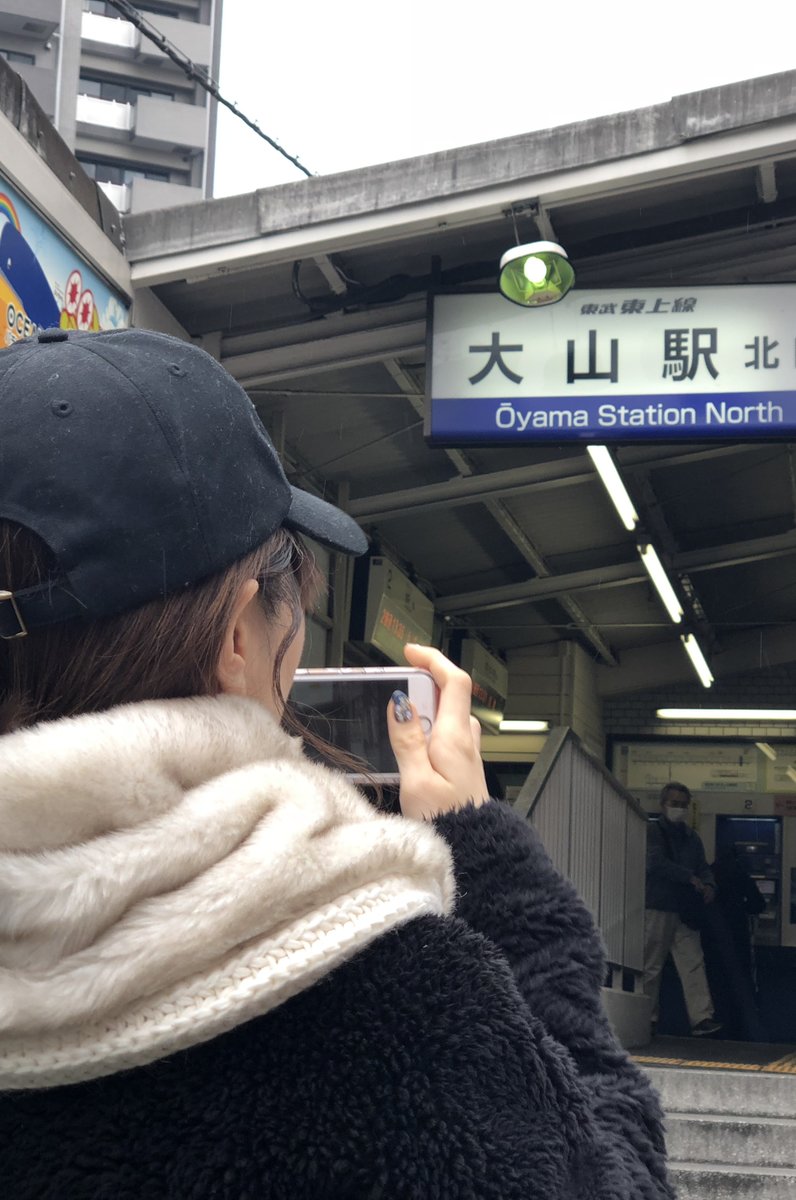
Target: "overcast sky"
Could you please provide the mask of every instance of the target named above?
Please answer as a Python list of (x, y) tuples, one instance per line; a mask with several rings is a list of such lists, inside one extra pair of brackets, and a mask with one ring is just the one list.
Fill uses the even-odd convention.
[[(742, 5), (735, 0), (659, 0), (652, 2), (562, 0), (544, 5), (521, 0), (400, 0), (399, 4), (375, 0), (303, 0), (276, 4), (267, 0), (224, 0), (220, 85), (222, 92), (317, 175), (330, 173), (530, 131), (664, 101), (676, 94), (796, 68), (796, 0), (774, 0)], [(301, 173), (222, 107), (220, 111), (215, 195), (228, 195), (301, 178)]]

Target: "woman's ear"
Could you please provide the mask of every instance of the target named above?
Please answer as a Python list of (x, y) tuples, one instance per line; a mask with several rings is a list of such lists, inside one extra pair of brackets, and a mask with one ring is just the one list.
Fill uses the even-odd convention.
[(217, 665), (217, 677), (221, 692), (236, 695), (248, 695), (247, 666), (247, 656), (252, 653), (252, 631), (245, 617), (250, 605), (259, 592), (258, 580), (250, 579), (241, 585), (226, 629)]

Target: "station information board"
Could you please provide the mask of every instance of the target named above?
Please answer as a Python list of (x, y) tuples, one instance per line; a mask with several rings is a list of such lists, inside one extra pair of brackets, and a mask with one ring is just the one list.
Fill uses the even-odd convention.
[(417, 587), (388, 559), (378, 556), (369, 560), (366, 612), (364, 626), (364, 641), (377, 648), (391, 661), (399, 665), (405, 665), (403, 649), (408, 642), (430, 645), (433, 635), (434, 609), (432, 601)]
[(560, 303), (537, 309), (523, 309), (494, 292), (434, 295), (430, 301), (430, 351), (425, 434), (435, 445), (698, 440), (763, 440), (796, 438), (796, 284), (698, 287), (575, 289)]
[(765, 758), (752, 742), (698, 742), (687, 745), (668, 742), (617, 743), (614, 747), (614, 771), (622, 783), (633, 793), (652, 791), (657, 794), (662, 787), (673, 780), (683, 783), (693, 791), (742, 792), (765, 790)]
[(460, 663), (463, 669), (467, 671), (472, 680), (472, 694), (471, 711), (483, 726), (496, 732), (503, 718), (508, 688), (508, 668), (504, 663), (474, 639), (466, 638), (461, 642)]

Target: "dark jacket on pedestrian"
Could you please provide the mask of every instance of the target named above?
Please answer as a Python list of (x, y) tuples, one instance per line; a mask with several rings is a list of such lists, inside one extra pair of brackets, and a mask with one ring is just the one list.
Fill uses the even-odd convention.
[(671, 912), (680, 912), (692, 902), (697, 893), (689, 881), (694, 875), (704, 883), (715, 887), (712, 873), (707, 863), (703, 844), (698, 834), (686, 822), (674, 823), (662, 816), (647, 823), (647, 842), (646, 908)]
[[(328, 771), (306, 762), (280, 731), (264, 729), (254, 706), (223, 700), (220, 710), (251, 725), (261, 753), (281, 755), (274, 771), (259, 763), (221, 774), (213, 784), (229, 795), (259, 779), (256, 793), (301, 784), (314, 799), (295, 803), (309, 838), (278, 875), (316, 873), (330, 888), (328, 856), (365, 847), (363, 861), (397, 863), (417, 881), (397, 891), (389, 874), (365, 886), (349, 920), (361, 926), (368, 898), (417, 897), (438, 852), (453, 865), (457, 895), (453, 913), (428, 911), (391, 925), (319, 978), (296, 983), (299, 962), (313, 949), (313, 919), (305, 919), (260, 982), (270, 988), (285, 954), (293, 964), (292, 991), (252, 1020), (226, 1016), (211, 1037), (180, 1026), (181, 1048), (156, 1057), (153, 1022), (136, 1023), (143, 999), (131, 1004), (111, 1043), (103, 1021), (95, 1027), (96, 1055), (81, 1033), (27, 1035), (37, 1018), (33, 1007), (17, 1016), (21, 1034), (0, 1044), (0, 1063), (13, 1087), (0, 1096), (1, 1190), (11, 1200), (660, 1200), (674, 1196), (666, 1178), (661, 1114), (655, 1092), (615, 1039), (601, 1008), (605, 960), (589, 912), (550, 862), (534, 830), (498, 800), (441, 816), (431, 826), (378, 815), (342, 780), (317, 821)], [(253, 971), (245, 945), (228, 969), (202, 975), (202, 1007), (194, 1009), (197, 985), (191, 984), (159, 1019), (172, 1038), (183, 1010), (214, 1021), (224, 1007), (250, 1002)], [(225, 726), (214, 729), (217, 700), (129, 706), (139, 725), (152, 724), (135, 736), (163, 753), (167, 708), (190, 728), (202, 718), (204, 740), (219, 734), (217, 756), (228, 754)], [(293, 797), (268, 793), (267, 844), (274, 853), (292, 820)], [(206, 775), (199, 740), (187, 759), (166, 758), (169, 787), (185, 766), (192, 787)], [(180, 839), (159, 838), (146, 849), (155, 864), (181, 858), (190, 830)], [(186, 911), (208, 922), (230, 894), (224, 887)], [(203, 825), (215, 819), (204, 785), (187, 794), (199, 807)], [(141, 804), (144, 752), (138, 745), (127, 769), (138, 773), (136, 796)], [(115, 931), (109, 911), (86, 968)], [(236, 832), (230, 854), (250, 853), (252, 837)], [(49, 732), (46, 728), (7, 738), (39, 737), (43, 759)], [(33, 1004), (39, 980), (20, 972)], [(162, 881), (138, 920), (164, 897)], [(208, 873), (216, 883), (227, 866), (226, 857)], [(306, 894), (291, 880), (290, 906)], [(127, 832), (115, 829), (104, 836), (112, 847)], [(337, 943), (347, 928), (335, 918), (331, 925)], [(97, 716), (78, 719), (96, 736)], [(218, 825), (221, 833), (238, 814), (231, 810)], [(257, 857), (246, 859), (255, 887)], [(12, 765), (22, 763), (27, 743), (22, 742)], [(127, 736), (117, 742), (118, 754), (127, 754)], [(67, 1082), (78, 1068), (83, 1080)]]

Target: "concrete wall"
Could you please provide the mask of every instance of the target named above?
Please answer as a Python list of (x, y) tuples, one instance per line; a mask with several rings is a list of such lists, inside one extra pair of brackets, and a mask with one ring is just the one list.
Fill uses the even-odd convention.
[(52, 119), (55, 113), (56, 95), (56, 75), (52, 67), (33, 65), (22, 63), (12, 63), (11, 65), (25, 82), (31, 90), (46, 114)]
[[(143, 13), (144, 19), (149, 19), (165, 37), (195, 64), (209, 66), (212, 60), (212, 31), (210, 25), (166, 16)], [(168, 61), (167, 56), (159, 49), (155, 43), (142, 36), (140, 40), (139, 55), (142, 61), (150, 60), (164, 63)]]
[(134, 290), (131, 323), (135, 327), (153, 330), (175, 336), (187, 341), (191, 339), (187, 332), (150, 288), (138, 288)]
[(180, 184), (141, 178), (131, 180), (130, 189), (130, 211), (138, 212), (201, 201), (203, 197), (201, 188), (195, 188)]
[[(12, 25), (14, 17), (23, 25), (35, 22), (51, 27), (60, 24), (61, 8), (60, 0), (4, 0), (3, 7), (3, 25)], [(30, 30), (28, 36), (34, 36), (34, 31)]]
[(139, 96), (135, 106), (134, 136), (137, 143), (147, 143), (201, 149), (204, 145), (206, 133), (207, 113), (204, 107), (167, 100), (154, 96)]
[(572, 728), (591, 752), (602, 759), (604, 748), (601, 704), (596, 687), (596, 669), (593, 661), (580, 646), (571, 641), (527, 648), (508, 654), (509, 692), (505, 714), (507, 718), (535, 718), (549, 721), (551, 725), (562, 725)]

